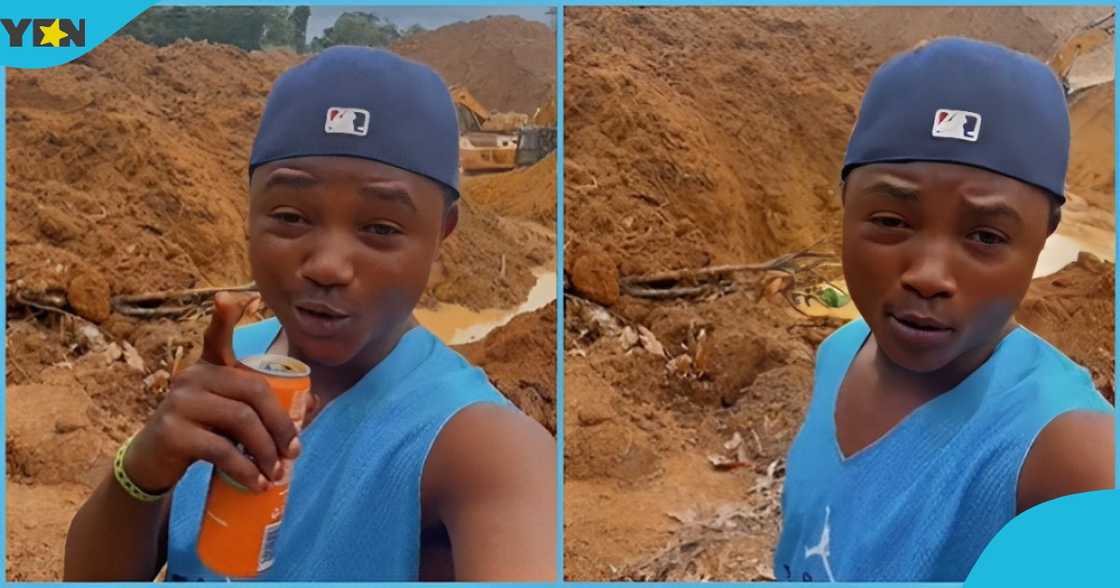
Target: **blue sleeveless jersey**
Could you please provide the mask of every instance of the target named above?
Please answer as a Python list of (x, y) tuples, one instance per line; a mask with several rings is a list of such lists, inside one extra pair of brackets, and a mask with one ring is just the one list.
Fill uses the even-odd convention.
[(821, 345), (817, 358), (812, 399), (802, 427), (790, 449), (782, 501), (783, 529), (773, 565), (777, 580), (858, 582), (863, 581), (963, 581), (987, 543), (1016, 513), (1018, 475), (1034, 439), (1051, 420), (1068, 411), (1113, 411), (1094, 388), (1089, 373), (1036, 335), (1021, 326), (1006, 336), (990, 358), (955, 388), (922, 405), (881, 438), (848, 458), (843, 458), (838, 445), (834, 417), (837, 393), (847, 371), (871, 331), (860, 319), (838, 330)]
[[(462, 409), (475, 403), (509, 404), (480, 369), (473, 367), (421, 326), (407, 332), (390, 354), (346, 392), (327, 405), (301, 435), (302, 450), (295, 467), (284, 518), (275, 541), (275, 564), (256, 579), (279, 581), (417, 581), (420, 550), (420, 489), (422, 473), (430, 449), (443, 426)], [(191, 466), (174, 491), (168, 537), (168, 581), (227, 580), (208, 571), (197, 558), (196, 547), (212, 466), (202, 461)], [(238, 358), (266, 352), (280, 331), (279, 321), (271, 319), (236, 330), (234, 351)]]

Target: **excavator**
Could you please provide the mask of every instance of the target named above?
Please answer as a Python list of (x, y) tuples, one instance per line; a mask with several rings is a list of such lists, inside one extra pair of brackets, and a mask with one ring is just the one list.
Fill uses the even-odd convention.
[[(1083, 88), (1110, 80), (1112, 71), (1091, 72), (1086, 76), (1083, 71), (1079, 79), (1074, 79), (1075, 65), (1080, 58), (1090, 55), (1105, 45), (1112, 43), (1115, 32), (1115, 11), (1087, 25), (1070, 37), (1050, 60), (1050, 65), (1061, 81), (1068, 94), (1072, 94)], [(1106, 69), (1111, 70), (1111, 63)]]
[(465, 173), (473, 173), (506, 171), (529, 165), (543, 158), (556, 148), (556, 127), (530, 124), (528, 116), (497, 116), (485, 107), (463, 86), (453, 85), (449, 89), (457, 110), (460, 132), (461, 169)]

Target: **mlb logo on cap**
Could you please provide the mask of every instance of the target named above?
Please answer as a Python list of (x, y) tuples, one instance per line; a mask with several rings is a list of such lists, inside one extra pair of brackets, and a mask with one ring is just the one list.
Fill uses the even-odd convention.
[(346, 134), (358, 136), (366, 136), (368, 131), (369, 114), (367, 110), (355, 108), (331, 107), (327, 112), (324, 132), (334, 134)]
[(948, 138), (973, 142), (978, 141), (981, 122), (981, 115), (974, 113), (960, 110), (938, 109), (935, 114), (932, 130), (932, 136), (938, 138)]

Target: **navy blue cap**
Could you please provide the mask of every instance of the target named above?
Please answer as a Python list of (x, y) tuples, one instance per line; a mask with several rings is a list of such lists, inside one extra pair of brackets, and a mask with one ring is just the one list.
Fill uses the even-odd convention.
[(875, 73), (868, 87), (845, 156), (842, 179), (858, 166), (872, 163), (916, 161), (950, 162), (982, 168), (1040, 187), (1063, 203), (1070, 147), (1070, 122), (1064, 88), (1049, 67), (1032, 57), (998, 45), (961, 38), (942, 38), (892, 58)]
[(305, 156), (349, 156), (377, 161), (427, 177), (449, 188), (457, 198), (459, 186), (459, 139), (457, 115), (446, 85), (434, 70), (386, 51), (366, 47), (334, 46), (284, 73), (275, 83), (268, 97), (250, 158), (250, 176), (256, 167), (276, 160)]

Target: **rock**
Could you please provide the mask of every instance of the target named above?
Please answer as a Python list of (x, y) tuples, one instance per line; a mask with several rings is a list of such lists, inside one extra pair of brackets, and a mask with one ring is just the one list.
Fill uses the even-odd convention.
[(134, 370), (142, 373), (146, 371), (144, 361), (135, 348), (127, 342), (123, 342), (123, 354), (124, 360), (129, 367)]
[(104, 353), (106, 361), (105, 360), (106, 365), (111, 364), (121, 358), (123, 354), (121, 347), (115, 342), (109, 344)]
[(622, 331), (619, 338), (623, 350), (628, 350), (635, 346), (639, 343), (639, 334), (631, 327), (627, 326)]
[(681, 354), (669, 361), (666, 366), (668, 371), (677, 377), (683, 378), (688, 376), (691, 370), (692, 358), (686, 354)]
[(573, 289), (588, 299), (605, 306), (611, 306), (618, 302), (620, 295), (619, 276), (618, 269), (612, 258), (604, 252), (598, 251), (592, 251), (579, 256), (573, 262), (571, 269), (571, 280)]
[(67, 287), (67, 299), (69, 304), (79, 316), (95, 323), (101, 323), (108, 319), (111, 313), (110, 289), (108, 281), (95, 269), (78, 270), (77, 275), (73, 277)]
[(50, 207), (43, 207), (38, 210), (39, 231), (48, 242), (57, 245), (62, 244), (79, 236), (81, 231), (74, 219), (64, 212), (56, 208)]
[(94, 325), (86, 323), (79, 326), (77, 332), (81, 345), (86, 349), (92, 351), (97, 351), (106, 346), (106, 339), (100, 330)]
[(73, 415), (66, 414), (59, 417), (55, 422), (54, 429), (56, 433), (65, 434), (86, 428), (86, 424)]
[(602, 398), (592, 397), (581, 402), (574, 407), (578, 423), (582, 426), (595, 426), (612, 420), (615, 412), (609, 402)]
[(650, 330), (643, 326), (639, 325), (638, 327), (640, 343), (645, 350), (659, 357), (665, 357), (666, 354), (663, 345), (659, 342), (654, 334)]
[(145, 388), (150, 390), (153, 389), (161, 389), (166, 386), (170, 379), (170, 375), (166, 370), (160, 369), (147, 376), (143, 381)]

